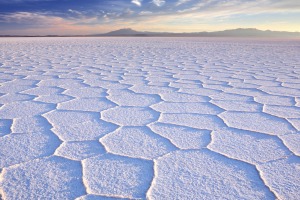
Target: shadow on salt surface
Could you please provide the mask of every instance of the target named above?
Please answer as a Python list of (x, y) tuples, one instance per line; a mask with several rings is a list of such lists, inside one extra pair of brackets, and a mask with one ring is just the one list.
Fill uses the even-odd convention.
[(217, 94), (208, 96), (213, 100), (226, 101), (253, 101), (253, 97), (239, 94), (235, 94), (222, 92), (222, 93)]
[(100, 119), (100, 114), (95, 112), (74, 111), (62, 110), (54, 110), (43, 115), (49, 120), (53, 127), (53, 131), (64, 141), (76, 141), (93, 140), (97, 140), (102, 136), (116, 129), (117, 125)]
[(22, 101), (30, 101), (36, 98), (36, 96), (32, 95), (23, 94), (17, 93), (8, 93), (0, 97), (0, 103), (6, 104), (7, 103)]
[(57, 109), (62, 110), (74, 110), (81, 111), (100, 112), (106, 110), (110, 108), (116, 107), (116, 104), (112, 102), (106, 98), (101, 98), (97, 97), (99, 98), (79, 98), (68, 101), (61, 103), (58, 104)]
[(41, 117), (35, 117), (34, 121), (30, 118), (28, 123), (27, 120), (29, 118), (24, 118), (20, 119), (20, 123), (13, 123), (12, 128), (13, 133), (9, 134), (4, 137), (0, 137), (0, 147), (1, 151), (0, 156), (0, 168), (6, 167), (28, 161), (34, 159), (52, 155), (59, 146), (61, 142), (55, 134), (50, 130), (51, 126), (45, 118)]
[(53, 104), (45, 103), (30, 101), (16, 101), (18, 102), (14, 102), (6, 104), (0, 109), (0, 118), (7, 119), (21, 118), (23, 117), (36, 116), (50, 111), (55, 109), (57, 107)]
[(223, 91), (219, 90), (212, 89), (202, 88), (191, 88), (193, 89), (187, 88), (182, 88), (178, 90), (180, 91), (179, 92), (190, 94), (198, 95), (207, 96), (217, 95), (223, 93)]
[(83, 160), (83, 180), (86, 186), (88, 193), (98, 195), (111, 196), (125, 198), (144, 198), (147, 191), (151, 184), (152, 179), (154, 175), (153, 168), (153, 162), (145, 160), (120, 156), (109, 154), (104, 155), (90, 158)]
[(261, 133), (254, 132), (231, 128), (223, 129), (212, 131), (212, 142), (208, 145), (208, 149), (218, 153), (222, 154), (231, 158), (254, 164), (254, 165), (264, 163), (271, 161), (288, 157), (292, 154), (278, 137)]
[(36, 199), (37, 197), (41, 199), (73, 199), (86, 194), (84, 186), (82, 182), (82, 168), (80, 162), (69, 160), (61, 157), (51, 156), (51, 157), (33, 160), (16, 166), (4, 169), (2, 173), (3, 178), (0, 182), (0, 185), (7, 199), (24, 199)]
[(300, 183), (299, 176), (300, 178), (300, 170), (299, 168), (300, 164), (300, 160), (298, 156), (290, 156), (290, 157), (262, 164), (257, 166), (257, 167), (261, 173), (261, 175), (269, 187), (271, 187), (275, 194), (281, 199), (299, 199)]
[(123, 80), (119, 81), (121, 84), (133, 85), (131, 86), (136, 85), (145, 85), (150, 81), (145, 80), (146, 78), (147, 77), (140, 75), (142, 76), (125, 75), (123, 78)]
[(282, 118), (293, 118), (300, 119), (300, 109), (299, 107), (291, 106), (287, 106), (269, 105), (265, 105), (263, 111), (264, 112), (268, 114)]
[(157, 94), (166, 93), (170, 93), (178, 91), (178, 89), (169, 87), (154, 86), (150, 85), (135, 85), (131, 87), (128, 89), (136, 93), (151, 94)]
[(183, 113), (185, 114), (178, 113), (172, 114), (174, 113), (168, 114), (170, 113), (162, 113), (160, 119), (159, 117), (159, 122), (175, 125), (185, 126), (198, 129), (211, 130), (213, 130), (224, 127), (227, 127), (225, 123), (224, 123), (222, 119), (215, 115), (196, 114), (194, 113)]
[(110, 197), (95, 195), (86, 195), (76, 198), (76, 200), (131, 200), (128, 198), (114, 197)]
[(110, 152), (119, 155), (131, 157), (136, 158), (148, 159), (150, 160), (168, 153), (177, 149), (170, 141), (160, 135), (155, 133), (147, 127), (122, 127), (118, 129), (114, 132), (108, 134), (101, 138), (100, 141), (106, 148)]
[(293, 97), (280, 96), (272, 95), (262, 95), (254, 97), (254, 101), (265, 105), (270, 105), (287, 106), (294, 106), (295, 104), (295, 98)]
[(16, 93), (24, 91), (30, 89), (38, 87), (34, 85), (22, 85), (12, 82), (14, 81), (9, 81), (11, 82), (2, 83), (0, 87), (0, 92), (3, 93)]
[[(29, 116), (27, 117), (17, 118), (13, 119), (13, 121), (11, 129), (12, 133), (48, 133), (52, 127), (51, 125), (44, 117), (40, 116)], [(52, 131), (51, 134), (53, 134)]]
[(290, 151), (292, 151), (295, 155), (300, 156), (300, 150), (299, 146), (300, 142), (300, 132), (293, 134), (288, 134), (280, 136), (279, 136), (282, 140), (285, 145), (286, 146), (288, 147)]
[(202, 130), (189, 127), (176, 125), (160, 123), (161, 122), (156, 122), (149, 125), (152, 131), (159, 135), (168, 139), (177, 147), (181, 149), (199, 149), (205, 147), (209, 144), (211, 140), (210, 131), (206, 130)]
[[(161, 99), (159, 95), (155, 94), (147, 94), (137, 93), (132, 91), (128, 89), (123, 89), (121, 90), (115, 89), (111, 90), (108, 90), (108, 92), (106, 92), (110, 95), (106, 98), (121, 106), (129, 106), (146, 107), (152, 105), (161, 101)], [(121, 96), (122, 98), (119, 97)]]
[[(103, 120), (122, 126), (143, 126), (155, 121), (157, 121), (160, 115), (158, 112), (148, 107), (134, 107), (124, 106), (121, 106), (113, 108), (103, 111), (101, 114)], [(123, 117), (126, 116), (126, 118)]]
[(150, 106), (153, 109), (162, 113), (173, 113), (183, 114), (188, 113), (214, 115), (216, 115), (224, 111), (223, 109), (209, 102), (204, 103), (202, 102), (197, 103), (191, 102), (160, 102), (160, 103)]
[(215, 105), (227, 111), (236, 111), (253, 112), (258, 112), (263, 110), (263, 105), (260, 104), (256, 102), (252, 101), (243, 101), (233, 100), (229, 101), (225, 100), (211, 100), (210, 102)]
[(71, 96), (75, 98), (98, 98), (107, 96), (106, 89), (105, 89), (98, 87), (81, 87), (77, 88), (67, 89), (63, 94)]
[(182, 92), (177, 92), (175, 93), (166, 93), (160, 94), (161, 98), (165, 101), (172, 102), (196, 102), (194, 103), (206, 102), (210, 101), (211, 98), (207, 97), (208, 96), (203, 96), (191, 94), (181, 93)]
[(40, 96), (35, 98), (34, 101), (46, 103), (49, 103), (56, 104), (72, 100), (72, 99), (76, 99), (75, 98), (67, 95), (61, 94), (55, 94), (51, 95), (46, 95)]
[(11, 131), (12, 120), (8, 119), (0, 119), (0, 137), (6, 135), (10, 133)]
[(172, 88), (173, 87), (169, 85), (169, 82), (155, 82), (149, 81), (147, 84), (147, 85), (152, 86), (167, 87), (168, 87)]
[(106, 89), (127, 89), (131, 87), (132, 87), (132, 85), (121, 83), (117, 81), (111, 81), (103, 80), (99, 80), (99, 78), (95, 79), (87, 79), (86, 78), (85, 83), (93, 87), (100, 87)]
[(69, 142), (65, 142), (60, 145), (55, 151), (55, 155), (61, 156), (72, 160), (78, 160), (78, 161), (94, 156), (95, 156), (107, 153), (106, 152), (103, 146), (97, 141), (73, 141)]
[(261, 86), (260, 89), (262, 91), (268, 94), (280, 96), (299, 96), (300, 94), (300, 90), (298, 89), (282, 87), (265, 86)]
[(37, 87), (20, 92), (23, 94), (36, 95), (34, 96), (50, 95), (59, 94), (65, 91), (66, 90), (59, 87), (55, 86), (45, 86), (41, 87)]
[(152, 185), (147, 194), (147, 198), (160, 199), (209, 199), (213, 197), (220, 199), (273, 199), (275, 198), (273, 194), (264, 184), (255, 167), (249, 164), (236, 160), (231, 159), (206, 149), (200, 150), (176, 151), (160, 158), (156, 162), (156, 175)]
[(263, 95), (266, 95), (267, 93), (259, 89), (253, 88), (228, 88), (230, 89), (226, 89), (225, 92), (228, 93), (238, 94), (252, 97)]
[(231, 111), (227, 111), (220, 114), (219, 113), (219, 117), (223, 119), (226, 124), (230, 127), (239, 129), (252, 131), (259, 132), (271, 135), (281, 135), (295, 132), (296, 130), (287, 120), (274, 116), (261, 112), (247, 112)]
[(200, 83), (188, 83), (172, 82), (170, 81), (167, 86), (168, 86), (179, 89), (182, 88), (187, 88), (191, 89), (196, 88), (194, 89), (198, 88), (201, 88), (202, 86), (202, 84)]

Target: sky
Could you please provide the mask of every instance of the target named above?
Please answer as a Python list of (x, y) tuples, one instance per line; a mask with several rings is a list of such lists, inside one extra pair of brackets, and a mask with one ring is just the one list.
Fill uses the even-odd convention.
[(123, 28), (130, 28), (141, 31), (172, 32), (190, 32), (215, 31), (239, 28), (255, 28), (263, 30), (288, 31), (296, 31), (300, 32), (300, 0), (0, 0), (0, 34), (27, 35), (66, 34), (89, 34), (104, 33)]

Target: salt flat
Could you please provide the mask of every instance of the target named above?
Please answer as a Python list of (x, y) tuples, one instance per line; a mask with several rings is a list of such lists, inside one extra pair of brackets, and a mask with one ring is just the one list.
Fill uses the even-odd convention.
[(0, 38), (0, 198), (9, 200), (40, 199), (196, 199), (299, 199), (300, 191), (300, 40), (284, 40), (201, 38)]

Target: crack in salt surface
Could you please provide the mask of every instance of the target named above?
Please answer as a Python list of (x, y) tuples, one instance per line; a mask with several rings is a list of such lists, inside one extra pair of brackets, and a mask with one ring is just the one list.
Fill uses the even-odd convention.
[[(17, 148), (10, 138), (15, 134), (45, 134), (50, 138), (39, 145), (33, 145), (35, 141), (24, 140), (24, 149), (18, 151), (24, 158), (30, 151), (34, 155), (49, 152), (43, 146), (49, 146), (53, 137), (58, 137), (60, 144), (50, 155), (36, 157), (0, 168), (0, 198), (11, 199), (15, 196), (49, 194), (55, 196), (65, 191), (64, 195), (76, 193), (71, 186), (73, 180), (67, 174), (82, 174), (78, 190), (83, 191), (77, 199), (102, 198), (159, 199), (171, 199), (173, 194), (178, 199), (228, 198), (241, 199), (291, 199), (300, 195), (299, 180), (290, 178), (299, 174), (299, 160), (297, 142), (299, 116), (297, 112), (300, 103), (299, 76), (300, 57), (297, 53), (299, 41), (246, 40), (185, 38), (66, 38), (12, 38), (0, 41), (0, 117), (0, 149), (4, 149), (0, 154), (0, 160), (6, 160)], [(29, 166), (44, 160), (41, 164), (50, 168), (55, 165), (66, 187), (57, 188), (44, 179), (26, 182), (22, 176), (17, 176), (19, 190), (13, 195), (7, 187), (16, 183), (12, 173), (4, 177), (5, 170), (28, 176), (39, 172), (32, 171)], [(274, 151), (274, 155), (258, 155), (263, 148)], [(45, 168), (41, 172), (50, 179), (56, 176)], [(45, 118), (51, 127), (33, 120), (40, 117)], [(44, 181), (40, 191), (32, 190), (40, 181)], [(281, 165), (293, 170), (282, 173)], [(220, 173), (221, 180), (213, 174), (218, 174), (220, 169), (228, 173)], [(27, 118), (34, 122), (31, 126), (26, 123)], [(51, 134), (41, 131), (47, 126)], [(235, 184), (235, 176), (240, 178), (239, 184)], [(66, 167), (66, 163), (71, 163), (74, 169)], [(33, 138), (41, 143), (43, 138)], [(205, 169), (199, 169), (198, 165), (203, 165)], [(226, 196), (225, 190), (233, 196)], [(260, 187), (256, 187), (253, 183), (257, 183)], [(277, 184), (283, 187), (278, 189)], [(12, 148), (7, 147), (8, 142)], [(174, 190), (172, 194), (167, 192)]]

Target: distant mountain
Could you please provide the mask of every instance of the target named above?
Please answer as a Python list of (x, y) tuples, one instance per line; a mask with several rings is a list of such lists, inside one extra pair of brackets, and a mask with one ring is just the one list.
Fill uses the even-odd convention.
[(90, 35), (93, 36), (133, 36), (154, 37), (300, 37), (300, 32), (293, 32), (273, 31), (269, 31), (271, 30), (264, 31), (252, 28), (248, 28), (244, 29), (241, 28), (237, 29), (228, 30), (212, 32), (205, 32), (183, 33), (161, 32), (149, 32), (137, 31), (130, 28), (124, 28), (126, 29), (122, 29), (102, 34)]
[(11, 35), (0, 35), (0, 37), (267, 37), (290, 38), (300, 38), (300, 32), (292, 32), (276, 31), (272, 31), (268, 30), (264, 31), (253, 28), (241, 28), (229, 30), (220, 31), (212, 32), (203, 32), (183, 33), (161, 32), (157, 32), (137, 31), (130, 28), (121, 29), (102, 34), (84, 35), (56, 35), (34, 36)]
[(110, 36), (134, 36), (143, 34), (143, 32), (136, 31), (130, 28), (124, 28), (126, 29), (122, 29), (114, 31), (109, 32), (109, 33), (103, 34), (101, 35)]
[(238, 29), (226, 30), (222, 31), (207, 33), (211, 36), (226, 37), (300, 37), (300, 33), (298, 32), (292, 32), (274, 31), (269, 31), (271, 30), (264, 31), (252, 28), (244, 29), (240, 28)]

